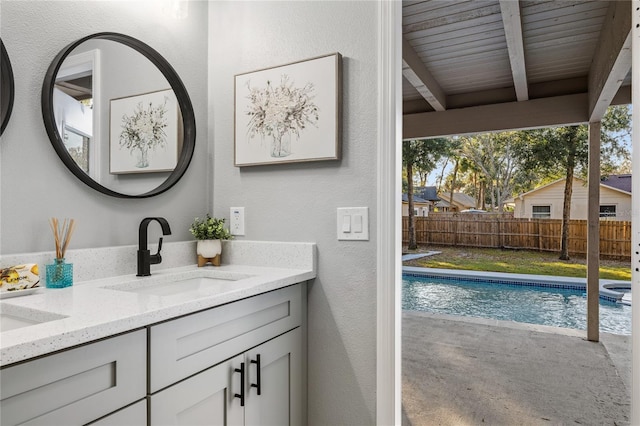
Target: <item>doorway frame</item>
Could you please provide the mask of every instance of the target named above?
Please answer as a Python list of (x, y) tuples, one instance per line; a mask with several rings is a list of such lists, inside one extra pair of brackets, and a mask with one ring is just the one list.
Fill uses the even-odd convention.
[(401, 181), (398, 173), (401, 167), (402, 117), (402, 5), (401, 1), (381, 0), (378, 4), (378, 17), (380, 30), (378, 36), (378, 95), (377, 188), (377, 277), (376, 404), (376, 425), (401, 425), (401, 420), (401, 288), (399, 284), (401, 277)]
[[(376, 371), (377, 375), (376, 394), (376, 425), (401, 425), (401, 309), (400, 302), (401, 258), (400, 198), (401, 188), (398, 175), (401, 165), (402, 118), (401, 87), (402, 47), (401, 43), (402, 5), (400, 1), (390, 0), (380, 0), (378, 4), (379, 35), (378, 44), (378, 116), (377, 163), (377, 292)], [(640, 404), (632, 402), (640, 399), (640, 380), (632, 380), (640, 371), (640, 302), (632, 306), (632, 369), (631, 424), (640, 424)], [(633, 114), (632, 159), (633, 184), (637, 189), (632, 196), (632, 223), (640, 225), (640, 114)], [(640, 43), (632, 42), (632, 104), (640, 104)], [(633, 0), (632, 36), (635, 41), (640, 41), (640, 0)], [(632, 250), (632, 282), (640, 288), (640, 250)], [(632, 247), (640, 248), (640, 231), (633, 229)]]

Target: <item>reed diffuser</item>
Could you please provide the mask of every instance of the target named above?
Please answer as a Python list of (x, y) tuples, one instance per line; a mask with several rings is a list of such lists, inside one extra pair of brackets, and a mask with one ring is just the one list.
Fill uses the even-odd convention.
[(75, 227), (75, 223), (74, 219), (65, 219), (62, 223), (56, 218), (51, 218), (49, 223), (53, 233), (55, 245), (55, 255), (54, 264), (46, 264), (46, 288), (63, 288), (73, 285), (73, 264), (65, 262), (65, 254)]

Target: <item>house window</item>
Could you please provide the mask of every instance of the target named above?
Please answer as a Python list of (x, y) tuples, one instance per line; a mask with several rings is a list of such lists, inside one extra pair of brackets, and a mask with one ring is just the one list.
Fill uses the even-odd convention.
[(600, 205), (599, 215), (601, 218), (616, 217), (616, 206), (614, 205)]
[(536, 205), (532, 206), (532, 217), (535, 218), (550, 218), (551, 216), (551, 206), (549, 205), (535, 206)]

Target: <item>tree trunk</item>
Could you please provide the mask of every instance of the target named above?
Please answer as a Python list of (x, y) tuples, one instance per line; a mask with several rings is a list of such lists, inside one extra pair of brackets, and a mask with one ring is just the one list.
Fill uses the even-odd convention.
[(490, 188), (491, 202), (491, 211), (494, 211), (495, 203), (495, 187), (493, 184), (493, 180), (492, 182), (491, 180), (489, 190)]
[(567, 171), (565, 185), (564, 198), (562, 222), (561, 243), (560, 260), (570, 260), (568, 244), (570, 213), (573, 178), (573, 170), (570, 170), (567, 166)]
[(449, 205), (450, 211), (453, 211), (453, 196), (456, 183), (458, 168), (459, 164), (459, 160), (460, 159), (456, 158), (453, 173), (451, 187), (449, 197)]
[(408, 208), (409, 232), (409, 238), (408, 249), (413, 250), (417, 249), (416, 237), (415, 222), (414, 210), (413, 193), (413, 165), (408, 161), (407, 168), (407, 178), (408, 184), (407, 188)]
[(566, 172), (562, 224), (560, 260), (569, 260), (569, 228), (571, 208), (572, 188), (575, 165), (576, 147), (575, 135), (576, 137), (577, 127), (571, 127), (567, 137), (567, 143), (568, 151), (567, 155)]
[(443, 166), (441, 170), (441, 172), (436, 182), (437, 182), (436, 187), (437, 185), (437, 190), (440, 190), (442, 187), (442, 182), (444, 178), (444, 175), (446, 167), (449, 161), (449, 156), (445, 162), (444, 160)]
[(481, 206), (481, 201), (480, 203), (481, 197), (481, 190), (479, 182), (477, 178), (477, 174), (475, 171), (473, 174), (473, 184), (475, 192), (476, 202), (475, 208), (479, 209)]

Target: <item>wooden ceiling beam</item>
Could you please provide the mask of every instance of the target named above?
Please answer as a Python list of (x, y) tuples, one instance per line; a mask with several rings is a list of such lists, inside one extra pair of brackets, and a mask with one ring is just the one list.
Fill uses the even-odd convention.
[(608, 12), (600, 34), (600, 39), (588, 74), (589, 112), (589, 122), (596, 122), (601, 120), (630, 70), (632, 58), (631, 51), (631, 31), (632, 1), (614, 1), (610, 3)]
[(511, 67), (516, 95), (518, 101), (524, 101), (529, 99), (526, 71), (521, 18), (519, 1), (507, 0), (500, 0), (500, 6)]
[(424, 64), (408, 41), (403, 36), (403, 75), (416, 89), (433, 108), (437, 111), (442, 111), (446, 110), (446, 97), (440, 86), (435, 79), (427, 69)]
[(578, 94), (537, 99), (520, 102), (509, 102), (498, 104), (431, 112), (409, 114), (403, 115), (403, 139), (430, 138), (435, 137), (509, 130), (587, 123), (589, 118), (587, 114), (587, 104), (588, 94)]
[[(513, 86), (508, 88), (494, 89), (451, 95), (447, 95), (447, 110), (470, 107), (489, 104), (497, 104), (516, 100), (515, 92)], [(534, 99), (552, 96), (562, 96), (587, 92), (587, 76), (568, 79), (529, 84), (529, 98)], [(419, 99), (405, 100), (403, 103), (403, 113), (407, 114), (423, 112), (430, 112), (433, 110), (425, 100), (421, 98)], [(619, 104), (621, 101), (614, 101), (614, 104)], [(616, 97), (616, 100), (623, 99)], [(624, 90), (623, 86), (620, 90)]]

